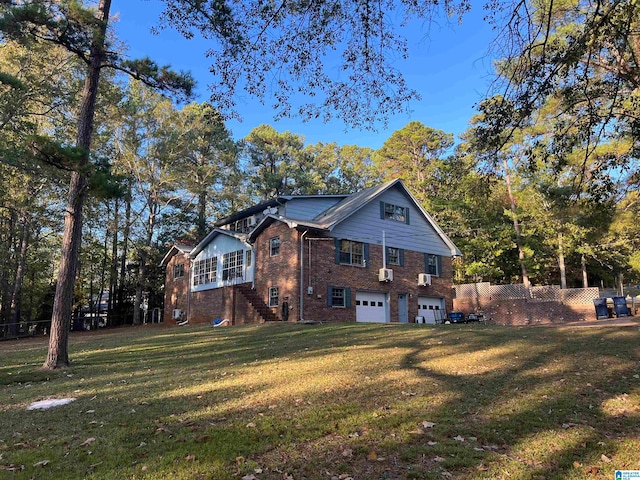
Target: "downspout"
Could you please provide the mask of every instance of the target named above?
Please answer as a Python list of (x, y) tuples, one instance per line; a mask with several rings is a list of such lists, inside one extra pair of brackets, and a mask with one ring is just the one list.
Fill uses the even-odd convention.
[(300, 237), (300, 273), (299, 312), (299, 323), (304, 321), (304, 259), (304, 238), (308, 231), (309, 230), (305, 230)]
[(187, 288), (187, 312), (186, 319), (187, 317), (187, 322), (190, 322), (190, 313), (191, 291), (192, 285), (193, 265), (193, 261), (190, 257), (186, 257), (189, 263), (189, 272)]

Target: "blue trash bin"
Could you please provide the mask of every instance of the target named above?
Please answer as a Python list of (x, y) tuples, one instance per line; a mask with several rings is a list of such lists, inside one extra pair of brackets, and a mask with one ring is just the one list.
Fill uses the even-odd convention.
[(607, 298), (598, 298), (593, 300), (597, 319), (605, 318), (609, 318), (609, 313), (607, 305)]
[(627, 305), (625, 297), (613, 297), (614, 310), (617, 317), (626, 316), (631, 316), (631, 312)]

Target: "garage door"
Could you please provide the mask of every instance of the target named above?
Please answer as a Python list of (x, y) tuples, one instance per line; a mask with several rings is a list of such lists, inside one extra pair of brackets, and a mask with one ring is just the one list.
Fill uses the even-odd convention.
[(388, 321), (386, 297), (386, 293), (356, 292), (356, 322), (362, 322), (383, 323)]
[(418, 299), (418, 316), (424, 318), (426, 323), (434, 324), (435, 322), (444, 320), (446, 313), (444, 307), (444, 299), (435, 297), (424, 297), (420, 296)]

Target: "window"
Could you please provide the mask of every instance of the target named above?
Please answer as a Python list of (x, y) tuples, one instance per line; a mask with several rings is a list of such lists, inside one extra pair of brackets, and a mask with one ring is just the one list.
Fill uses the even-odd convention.
[(239, 250), (232, 252), (223, 254), (222, 280), (232, 280), (236, 278), (243, 278), (243, 268), (244, 250)]
[(351, 297), (351, 289), (349, 288), (328, 286), (327, 291), (327, 305), (330, 307), (338, 307), (349, 308), (352, 306)]
[(174, 279), (184, 277), (184, 263), (182, 263), (174, 265)]
[(403, 249), (396, 248), (392, 247), (387, 247), (387, 251), (386, 258), (387, 265), (397, 265), (401, 266), (404, 265), (404, 253)]
[(385, 220), (392, 220), (404, 223), (409, 224), (409, 208), (389, 203), (384, 202), (380, 202), (381, 218)]
[(252, 252), (251, 250), (247, 250), (246, 253), (246, 266), (249, 267), (252, 265)]
[(269, 307), (277, 307), (279, 304), (279, 287), (275, 286), (276, 287), (270, 287), (269, 290)]
[(340, 240), (339, 245), (339, 264), (356, 265), (365, 265), (364, 247), (364, 243), (347, 240)]
[(428, 274), (435, 275), (439, 275), (439, 268), (440, 260), (438, 255), (426, 254), (426, 269)]
[(344, 288), (334, 288), (332, 291), (332, 296), (331, 303), (332, 301), (332, 306), (337, 307), (344, 307), (345, 305), (345, 293)]
[(279, 237), (275, 237), (270, 239), (270, 256), (276, 256), (280, 254), (280, 239)]
[(216, 282), (217, 278), (217, 257), (213, 257), (197, 261), (194, 263), (193, 272), (193, 284), (194, 286), (207, 284)]

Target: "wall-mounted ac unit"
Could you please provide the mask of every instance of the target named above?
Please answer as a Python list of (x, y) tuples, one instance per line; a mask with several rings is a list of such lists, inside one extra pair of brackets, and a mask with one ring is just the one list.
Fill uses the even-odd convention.
[(432, 283), (432, 278), (431, 274), (421, 273), (418, 276), (418, 286), (424, 286), (431, 285)]
[(255, 226), (257, 223), (257, 219), (255, 215), (251, 215), (253, 216), (248, 217), (248, 226), (251, 227)]
[(379, 268), (379, 281), (384, 282), (392, 281), (393, 279), (393, 270), (385, 268), (381, 268), (380, 270)]
[(173, 313), (172, 317), (177, 320), (181, 318), (182, 312), (182, 310), (180, 309), (173, 309)]

